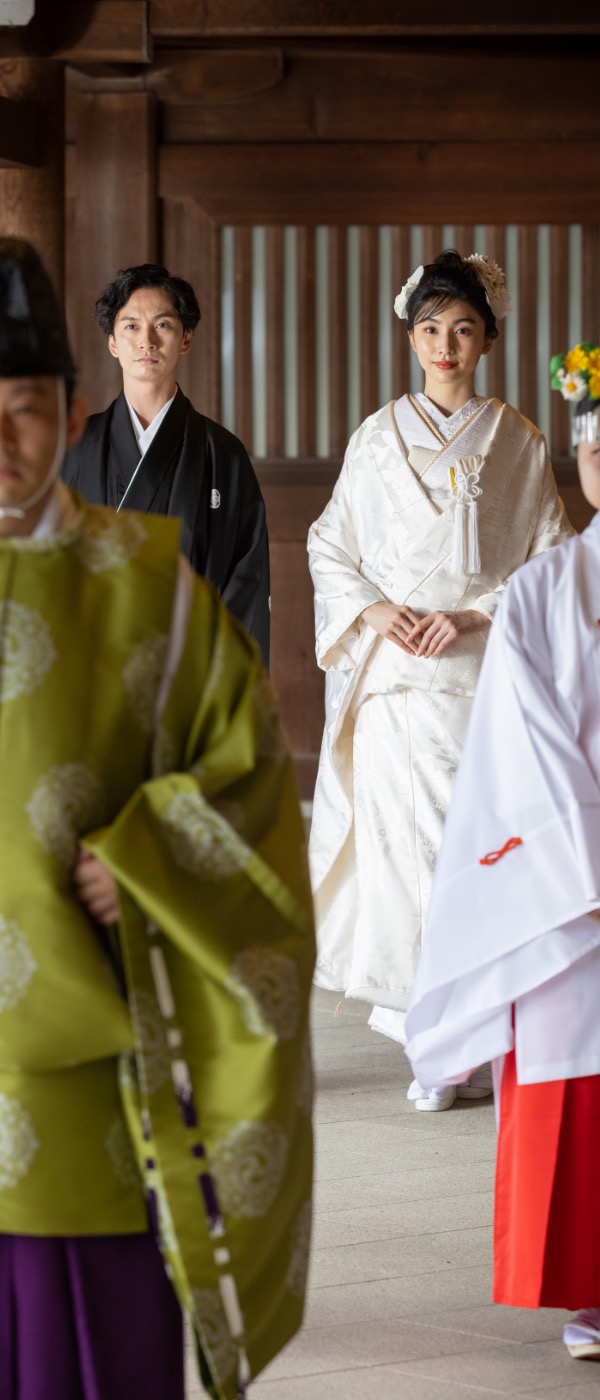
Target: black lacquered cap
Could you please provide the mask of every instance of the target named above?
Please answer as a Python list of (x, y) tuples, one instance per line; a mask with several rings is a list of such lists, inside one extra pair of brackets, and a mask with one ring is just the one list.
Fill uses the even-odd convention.
[(0, 379), (32, 376), (75, 377), (75, 367), (69, 345), (64, 314), (51, 282), (38, 254), (25, 240), (0, 236)]

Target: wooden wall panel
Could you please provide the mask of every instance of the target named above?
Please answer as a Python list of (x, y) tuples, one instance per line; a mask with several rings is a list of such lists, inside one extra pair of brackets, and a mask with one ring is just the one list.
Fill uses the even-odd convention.
[(252, 349), (252, 233), (250, 229), (235, 227), (234, 232), (234, 386), (235, 432), (244, 444), (251, 444), (253, 439)]
[(284, 724), (292, 747), (302, 796), (312, 797), (324, 722), (324, 676), (316, 665), (313, 594), (306, 549), (306, 538), (310, 524), (320, 515), (330, 497), (339, 464), (326, 463), (313, 470), (314, 463), (257, 465), (257, 473), (265, 499), (270, 539), (272, 607), (271, 622), (271, 678), (280, 700)]
[(330, 452), (334, 455), (345, 451), (348, 435), (348, 280), (347, 235), (346, 227), (329, 228), (328, 239), (328, 313), (329, 335), (329, 398)]
[(298, 365), (298, 453), (302, 456), (314, 456), (316, 452), (316, 254), (314, 229), (301, 227), (297, 231), (297, 277), (298, 343), (297, 347)]
[(158, 207), (155, 174), (155, 102), (152, 94), (141, 92), (79, 93), (77, 103), (77, 142), (67, 169), (69, 190), (75, 201), (71, 244), (66, 251), (70, 277), (67, 281), (67, 310), (75, 355), (92, 412), (105, 407), (122, 385), (118, 364), (108, 353), (104, 339), (93, 322), (93, 308), (98, 294), (119, 268), (157, 259)]
[[(395, 398), (408, 391), (409, 385), (409, 363), (411, 352), (405, 320), (401, 321), (392, 309), (392, 392)], [(394, 300), (413, 270), (410, 264), (410, 229), (401, 227), (394, 227), (391, 232), (391, 255), (392, 299)]]
[(462, 220), (467, 207), (472, 223), (599, 223), (600, 191), (589, 171), (600, 163), (600, 141), (587, 143), (522, 143), (488, 142), (424, 144), (406, 143), (373, 145), (357, 143), (344, 146), (343, 159), (336, 143), (295, 144), (292, 155), (284, 145), (162, 146), (159, 152), (159, 186), (162, 197), (193, 197), (215, 220), (225, 222), (236, 208), (238, 224), (341, 224), (352, 221), (362, 224), (434, 223), (442, 207), (448, 223)]
[(438, 224), (430, 224), (423, 227), (423, 261), (424, 265), (428, 265), (434, 261), (436, 257), (442, 250), (443, 235), (442, 226)]
[(180, 386), (199, 410), (212, 418), (219, 419), (221, 404), (221, 354), (220, 231), (195, 203), (189, 200), (169, 201), (161, 202), (161, 223), (160, 258), (172, 273), (188, 280), (194, 288), (201, 308), (201, 320), (194, 337), (194, 344), (190, 353), (179, 362), (178, 375)]
[[(8, 127), (7, 137), (22, 124), (27, 127), (27, 157), (34, 157), (34, 163), (8, 165), (0, 170), (0, 198), (2, 235), (29, 239), (42, 256), (59, 295), (63, 295), (65, 268), (64, 248), (65, 234), (65, 158), (63, 133), (64, 111), (64, 87), (62, 70), (59, 64), (28, 60), (0, 61), (0, 91), (3, 125)], [(7, 156), (11, 149), (10, 142), (1, 148)]]
[(600, 343), (600, 230), (596, 227), (589, 227), (582, 230), (582, 339)]
[(377, 228), (363, 227), (360, 231), (360, 414), (361, 420), (375, 411), (380, 405), (379, 380), (379, 271), (378, 232)]
[[(550, 263), (551, 267), (550, 306), (551, 345), (552, 353), (563, 347), (568, 347), (569, 336), (569, 230), (564, 227), (552, 227), (550, 231)], [(562, 456), (568, 454), (570, 441), (569, 421), (562, 396), (556, 392), (551, 395), (551, 438), (553, 450)]]
[(535, 422), (537, 415), (537, 371), (536, 348), (537, 304), (537, 229), (522, 225), (519, 231), (519, 408), (524, 415)]
[[(490, 397), (497, 397), (503, 401), (505, 397), (505, 379), (504, 328), (501, 323), (498, 338), (488, 356), (486, 364), (487, 380), (487, 391)], [(490, 260), (495, 261), (502, 269), (506, 269), (506, 237), (504, 227), (489, 226), (485, 229), (486, 239), (486, 253)]]
[(266, 447), (267, 457), (283, 457), (285, 448), (284, 308), (284, 237), (282, 228), (274, 227), (265, 230), (266, 282)]

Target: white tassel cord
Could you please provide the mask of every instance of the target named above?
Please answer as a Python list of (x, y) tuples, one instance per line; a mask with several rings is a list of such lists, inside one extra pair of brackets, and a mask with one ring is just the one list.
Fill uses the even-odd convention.
[(480, 573), (481, 567), (478, 520), (478, 498), (483, 493), (478, 484), (482, 465), (482, 458), (469, 458), (449, 469), (450, 480), (455, 499), (454, 506), (454, 533), (451, 569), (454, 574), (473, 575)]

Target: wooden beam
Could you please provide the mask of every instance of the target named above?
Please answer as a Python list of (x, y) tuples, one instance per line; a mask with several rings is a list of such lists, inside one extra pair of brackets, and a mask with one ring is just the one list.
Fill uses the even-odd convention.
[(291, 149), (275, 145), (162, 147), (159, 152), (159, 193), (166, 198), (194, 197), (217, 222), (235, 221), (239, 224), (345, 224), (348, 218), (349, 175), (351, 171), (353, 220), (362, 224), (423, 224), (437, 221), (442, 207), (447, 221), (491, 224), (524, 223), (600, 224), (600, 186), (590, 178), (590, 170), (600, 166), (600, 142), (587, 144), (571, 143), (492, 144), (484, 143), (346, 145), (341, 159), (340, 147), (330, 142), (315, 146), (299, 143)]
[(41, 109), (36, 103), (28, 101), (16, 101), (0, 96), (0, 166), (37, 167), (42, 163), (41, 116)]
[(218, 106), (245, 103), (273, 90), (283, 81), (285, 66), (284, 54), (280, 48), (250, 49), (219, 48), (194, 50), (190, 52), (164, 50), (156, 57), (147, 79), (147, 85), (154, 90), (162, 101), (177, 105), (214, 104)]
[[(598, 44), (579, 42), (567, 51), (522, 45), (500, 51), (498, 46), (487, 46), (475, 54), (472, 47), (421, 43), (369, 47), (352, 45), (278, 48), (159, 49), (146, 80), (161, 99), (161, 131), (164, 142), (296, 142), (500, 141), (504, 142), (600, 140), (600, 111), (595, 103), (581, 101), (581, 92), (593, 92), (598, 83)], [(440, 92), (460, 90), (460, 101), (444, 104), (443, 122), (440, 117)], [(507, 75), (520, 100), (516, 103), (507, 98)]]
[(148, 0), (51, 0), (50, 4), (38, 9), (35, 19), (22, 30), (0, 30), (0, 51), (3, 57), (23, 56), (60, 59), (69, 63), (88, 64), (124, 63), (129, 64), (150, 63), (152, 56), (152, 44), (148, 27)]
[(151, 31), (158, 38), (248, 36), (262, 37), (267, 36), (400, 36), (420, 34), (460, 35), (600, 33), (596, 0), (580, 0), (575, 10), (567, 12), (561, 0), (546, 0), (542, 7), (537, 0), (497, 0), (482, 7), (480, 0), (463, 0), (450, 15), (446, 0), (423, 0), (418, 4), (400, 4), (395, 0), (331, 0), (225, 0), (159, 0), (150, 0)]

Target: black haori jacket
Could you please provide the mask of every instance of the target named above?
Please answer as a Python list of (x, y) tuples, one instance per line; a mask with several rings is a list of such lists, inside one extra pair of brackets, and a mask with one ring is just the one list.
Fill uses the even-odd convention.
[(267, 666), (269, 657), (269, 554), (264, 502), (248, 454), (240, 441), (222, 426), (197, 412), (183, 393), (179, 390), (138, 468), (140, 454), (127, 405), (123, 392), (104, 412), (90, 416), (83, 437), (66, 455), (61, 474), (67, 485), (80, 492), (88, 502), (141, 511), (180, 517), (182, 521), (181, 548), (196, 572), (214, 584), (228, 607), (258, 642)]

